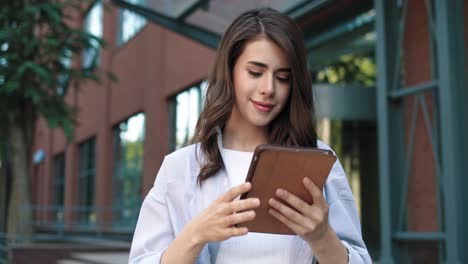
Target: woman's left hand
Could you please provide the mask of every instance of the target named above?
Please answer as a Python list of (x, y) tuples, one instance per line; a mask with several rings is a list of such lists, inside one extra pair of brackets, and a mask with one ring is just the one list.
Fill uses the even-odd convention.
[(273, 207), (268, 211), (276, 218), (287, 226), (308, 243), (317, 259), (321, 263), (348, 263), (349, 259), (347, 250), (344, 245), (340, 240), (328, 221), (329, 207), (323, 196), (322, 191), (311, 181), (307, 177), (303, 181), (305, 188), (309, 191), (313, 198), (313, 204), (308, 204), (296, 196), (280, 188), (276, 192), (277, 197), (284, 201), (287, 205), (275, 198), (270, 199), (269, 204)]
[[(332, 229), (329, 225), (328, 218), (329, 207), (322, 194), (322, 192), (312, 181), (307, 178), (304, 178), (303, 182), (306, 189), (309, 191), (313, 198), (313, 204), (308, 204), (301, 199), (283, 189), (278, 189), (276, 192), (276, 196), (280, 199), (270, 198), (269, 203), (272, 207), (268, 212), (287, 226), (312, 246), (316, 242), (322, 239)], [(282, 201), (286, 202), (287, 204), (283, 203)]]

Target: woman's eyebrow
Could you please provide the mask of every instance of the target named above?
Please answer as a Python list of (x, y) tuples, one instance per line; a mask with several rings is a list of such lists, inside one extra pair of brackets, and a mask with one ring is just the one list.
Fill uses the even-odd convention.
[[(248, 61), (248, 64), (252, 64), (257, 66), (263, 68), (267, 69), (268, 67), (269, 66), (265, 64), (260, 62), (254, 61)], [(279, 68), (275, 70), (275, 73), (280, 72), (291, 72), (291, 68)]]

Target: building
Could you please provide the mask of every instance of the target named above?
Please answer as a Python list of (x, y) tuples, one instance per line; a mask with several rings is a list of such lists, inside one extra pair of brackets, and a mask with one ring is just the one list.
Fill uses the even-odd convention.
[[(461, 186), (467, 186), (468, 126), (467, 88), (468, 30), (468, 1), (388, 1), (346, 0), (330, 1), (308, 0), (287, 1), (273, 0), (267, 4), (297, 20), (305, 34), (311, 71), (318, 96), (319, 131), (322, 139), (335, 149), (346, 170), (359, 207), (364, 237), (373, 257), (381, 263), (405, 262), (416, 263), (463, 263), (468, 260), (467, 251), (463, 250), (468, 232), (462, 223), (467, 215), (468, 196)], [(38, 122), (34, 150), (45, 152), (45, 158), (34, 166), (33, 187), (37, 232), (131, 237), (141, 201), (152, 186), (163, 156), (188, 142), (201, 106), (205, 86), (204, 81), (214, 59), (216, 46), (220, 36), (232, 19), (243, 11), (260, 6), (260, 2), (215, 0), (209, 1), (113, 1), (104, 3), (109, 7), (106, 12), (101, 1), (92, 6), (82, 24), (92, 33), (103, 37), (108, 43), (107, 49), (86, 52), (76, 63), (88, 63), (96, 58), (101, 69), (115, 74), (119, 81), (104, 80), (102, 84), (84, 84), (79, 91), (69, 89), (67, 101), (81, 108), (73, 142), (67, 143), (62, 131), (48, 129), (44, 121)]]

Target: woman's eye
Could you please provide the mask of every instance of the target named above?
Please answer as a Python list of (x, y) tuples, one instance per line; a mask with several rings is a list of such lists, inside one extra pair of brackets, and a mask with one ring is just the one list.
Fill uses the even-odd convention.
[(275, 77), (281, 82), (284, 82), (285, 83), (290, 81), (290, 78), (288, 77), (283, 77), (277, 76), (279, 77)]
[(249, 71), (251, 70), (248, 71), (251, 76), (255, 77), (259, 77), (263, 74), (261, 72)]

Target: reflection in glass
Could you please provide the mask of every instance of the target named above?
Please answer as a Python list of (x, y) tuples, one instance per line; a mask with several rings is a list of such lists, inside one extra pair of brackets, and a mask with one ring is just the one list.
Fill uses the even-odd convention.
[[(97, 1), (88, 12), (85, 19), (84, 26), (84, 31), (85, 31), (95, 36), (95, 37), (102, 38), (103, 34), (103, 7), (101, 1)], [(97, 40), (92, 39), (91, 42), (92, 47), (89, 48), (83, 51), (82, 58), (82, 62), (84, 67), (90, 67), (99, 63), (99, 44)]]
[(378, 177), (377, 136), (377, 127), (375, 121), (353, 120), (332, 120), (324, 118), (317, 122), (318, 135), (320, 139), (332, 147), (345, 171), (354, 196), (363, 227), (363, 235), (368, 243), (375, 246), (379, 240), (379, 225), (374, 224), (379, 221), (378, 186)]
[[(69, 74), (60, 74), (57, 78), (57, 91), (56, 89), (57, 95), (63, 96), (66, 95), (68, 86), (69, 78)], [(60, 59), (60, 63), (62, 64), (65, 69), (69, 70), (71, 66), (72, 56), (72, 52), (68, 49), (66, 50), (65, 50), (63, 55)]]
[(114, 157), (113, 180), (113, 225), (125, 228), (133, 228), (136, 222), (139, 208), (141, 204), (141, 181), (143, 169), (144, 141), (145, 117), (144, 113), (139, 113), (120, 123), (114, 127), (113, 134)]
[(65, 173), (65, 153), (54, 156), (53, 164), (54, 168), (53, 174), (54, 178), (53, 182), (54, 198), (53, 202), (54, 210), (54, 216), (56, 221), (63, 221), (63, 217), (64, 195), (64, 191), (65, 185), (64, 187)]
[(175, 127), (173, 129), (173, 140), (171, 148), (173, 150), (178, 149), (184, 146), (188, 145), (195, 132), (195, 127), (203, 105), (208, 83), (205, 81), (197, 85), (176, 95), (172, 102), (173, 106), (173, 114)]
[[(377, 126), (375, 120), (368, 120), (363, 117), (350, 120), (335, 120), (328, 117), (318, 120), (317, 125), (320, 139), (331, 146), (336, 153), (347, 175), (349, 183), (354, 195), (362, 224), (363, 237), (371, 253), (375, 256), (374, 251), (379, 249), (380, 237), (379, 223), (380, 219), (379, 210), (379, 197), (377, 143)], [(375, 19), (375, 10), (369, 10), (343, 23), (337, 25), (317, 35), (307, 37), (308, 56), (312, 77), (314, 84), (329, 84), (331, 88), (335, 85), (342, 87), (364, 87), (374, 89), (376, 84), (377, 68), (375, 54), (376, 36), (374, 23)], [(360, 107), (358, 104), (346, 107)], [(321, 97), (316, 100), (321, 103)]]
[[(124, 44), (143, 28), (146, 23), (146, 19), (143, 17), (126, 9), (120, 9), (119, 16), (119, 32), (117, 44), (120, 45)], [(146, 0), (129, 0), (125, 1), (130, 3), (144, 6)]]
[(78, 183), (78, 220), (79, 224), (87, 226), (95, 223), (96, 219), (94, 211), (93, 212), (94, 203), (95, 159), (95, 139), (94, 137), (79, 145), (78, 152), (79, 152)]

